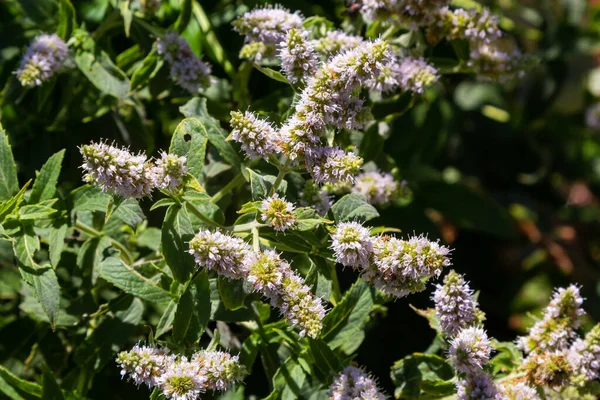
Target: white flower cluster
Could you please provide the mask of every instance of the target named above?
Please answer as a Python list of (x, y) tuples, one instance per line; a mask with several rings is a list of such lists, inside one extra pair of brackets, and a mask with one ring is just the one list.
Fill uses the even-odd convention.
[(467, 374), (477, 374), (488, 362), (491, 351), (490, 343), (486, 333), (482, 328), (476, 327), (470, 327), (461, 330), (455, 338), (451, 341), (448, 353), (451, 360), (458, 371)]
[(361, 10), (369, 20), (398, 21), (407, 25), (411, 28), (415, 28), (419, 26), (428, 26), (434, 24), (438, 18), (438, 14), (439, 10), (449, 5), (451, 0), (362, 0)]
[(284, 151), (292, 160), (300, 155), (309, 154), (316, 148), (321, 147), (321, 138), (328, 125), (340, 128), (361, 128), (370, 117), (370, 110), (363, 106), (363, 101), (354, 95), (354, 91), (372, 80), (377, 78), (383, 69), (394, 61), (387, 42), (380, 40), (365, 42), (353, 49), (337, 55), (322, 65), (313, 77), (308, 80), (306, 87), (301, 94), (299, 102), (295, 105), (294, 114), (285, 123), (281, 131), (284, 144)]
[(425, 90), (439, 80), (438, 72), (434, 67), (429, 64), (422, 58), (417, 58), (407, 57), (400, 60), (396, 69), (395, 75), (400, 87), (405, 91), (411, 91), (418, 94), (423, 94)]
[(437, 22), (445, 32), (448, 39), (464, 39), (468, 40), (472, 43), (490, 43), (499, 39), (503, 35), (498, 25), (499, 19), (496, 15), (492, 14), (489, 9), (485, 8), (479, 11), (474, 8), (467, 10), (461, 8), (451, 11), (447, 8), (440, 10), (441, 19)]
[(356, 176), (354, 185), (351, 190), (354, 193), (358, 193), (364, 195), (369, 203), (375, 205), (385, 205), (393, 199), (399, 190), (399, 186), (391, 174), (379, 172), (365, 172)]
[(306, 162), (307, 168), (311, 173), (315, 182), (320, 183), (326, 183), (335, 184), (339, 182), (354, 182), (354, 177), (360, 170), (363, 163), (363, 159), (351, 152), (346, 152), (336, 147), (319, 147), (314, 149), (311, 153), (306, 155)]
[(581, 325), (580, 317), (585, 313), (581, 307), (583, 300), (580, 294), (579, 287), (572, 285), (566, 288), (561, 288), (557, 290), (549, 304), (545, 310), (542, 317), (529, 331), (528, 336), (520, 338), (518, 343), (521, 349), (526, 353), (542, 353), (548, 351), (561, 351), (566, 350), (569, 346), (570, 342), (576, 338), (576, 331)]
[(306, 81), (308, 77), (312, 76), (316, 71), (318, 64), (317, 55), (314, 48), (314, 44), (309, 39), (309, 31), (292, 28), (287, 34), (284, 41), (280, 42), (278, 55), (281, 60), (281, 67), (284, 74), (291, 83), (295, 84), (301, 81)]
[(278, 254), (272, 251), (262, 252), (253, 252), (248, 245), (240, 239), (217, 232), (202, 230), (191, 240), (189, 253), (193, 255), (199, 267), (205, 267), (210, 270), (214, 270), (220, 275), (233, 279), (243, 279), (251, 283), (254, 289), (269, 299), (272, 306), (278, 308), (291, 325), (299, 326), (301, 336), (318, 337), (322, 327), (322, 321), (325, 315), (325, 309), (320, 299), (312, 295), (309, 288), (304, 281), (290, 266), (286, 261), (281, 259)]
[(302, 16), (297, 12), (293, 13), (278, 5), (261, 8), (257, 8), (240, 16), (233, 24), (235, 30), (242, 35), (244, 35), (246, 44), (240, 54), (244, 58), (249, 58), (258, 62), (263, 58), (275, 55), (276, 46), (285, 40), (286, 34), (293, 29), (301, 29), (303, 20)]
[(254, 159), (261, 158), (265, 158), (272, 154), (275, 154), (281, 151), (280, 144), (281, 141), (278, 133), (268, 121), (258, 118), (253, 112), (247, 111), (243, 113), (238, 111), (236, 112), (231, 112), (231, 118), (230, 123), (232, 128), (231, 139), (241, 143), (242, 150), (246, 153), (247, 157)]
[(567, 353), (567, 358), (573, 370), (576, 377), (582, 376), (584, 380), (594, 380), (600, 378), (600, 324), (597, 324), (593, 329), (586, 334), (585, 338), (578, 338), (571, 346)]
[(194, 400), (199, 399), (201, 394), (208, 390), (224, 391), (231, 387), (235, 382), (242, 380), (246, 373), (245, 369), (239, 362), (239, 358), (220, 351), (207, 351), (203, 350), (196, 353), (188, 360), (186, 356), (169, 354), (168, 349), (138, 345), (131, 350), (119, 353), (116, 360), (121, 367), (121, 376), (127, 375), (137, 384), (144, 384), (150, 388), (157, 387), (166, 398), (176, 400)]
[(361, 45), (364, 41), (363, 37), (348, 34), (339, 30), (334, 30), (332, 31), (328, 31), (324, 37), (315, 40), (314, 47), (317, 52), (326, 58), (351, 50)]
[(335, 377), (334, 381), (330, 387), (331, 400), (355, 400), (359, 399), (370, 400), (385, 400), (386, 396), (378, 389), (377, 384), (374, 379), (369, 376), (364, 370), (350, 365)]
[(479, 311), (477, 306), (477, 302), (474, 298), (473, 293), (468, 284), (461, 275), (452, 270), (445, 277), (442, 285), (436, 285), (436, 289), (432, 297), (434, 301), (435, 305), (436, 314), (439, 320), (439, 324), (441, 329), (445, 335), (452, 337), (459, 333), (459, 331), (472, 325), (477, 322)]
[(499, 392), (490, 375), (482, 371), (478, 373), (467, 375), (467, 376), (458, 380), (456, 385), (457, 389), (457, 398), (460, 400), (506, 400)]
[(150, 195), (153, 189), (158, 187), (173, 190), (180, 184), (187, 171), (186, 158), (167, 154), (163, 152), (161, 157), (155, 166), (143, 153), (135, 155), (124, 148), (119, 148), (103, 142), (81, 146), (80, 151), (83, 157), (82, 167), (85, 172), (84, 181), (97, 185), (105, 192), (127, 198), (139, 198)]
[(205, 63), (194, 53), (185, 39), (173, 32), (168, 32), (163, 39), (157, 39), (157, 48), (158, 52), (168, 63), (170, 67), (170, 75), (172, 80), (178, 85), (192, 94), (197, 93), (201, 88), (205, 88), (209, 86), (211, 82), (211, 69), (209, 65)]
[(541, 399), (536, 390), (536, 389), (529, 386), (523, 382), (508, 382), (501, 384), (498, 388), (502, 396), (502, 400), (539, 400)]
[(343, 222), (338, 224), (332, 235), (332, 248), (337, 261), (343, 265), (358, 269), (363, 279), (385, 292), (399, 298), (425, 289), (425, 284), (432, 276), (439, 276), (443, 268), (451, 264), (449, 257), (450, 250), (436, 242), (432, 242), (423, 236), (415, 236), (405, 240), (387, 236), (370, 237), (370, 230), (355, 222)]
[(35, 38), (27, 50), (21, 61), (20, 65), (16, 73), (17, 77), (23, 86), (32, 87), (41, 85), (55, 74), (64, 63), (68, 56), (68, 49), (66, 44), (57, 34), (43, 34)]
[(295, 207), (293, 204), (284, 199), (278, 197), (280, 196), (276, 193), (271, 196), (263, 200), (261, 204), (262, 220), (272, 227), (276, 230), (282, 232), (294, 225), (296, 221), (296, 217), (294, 213)]

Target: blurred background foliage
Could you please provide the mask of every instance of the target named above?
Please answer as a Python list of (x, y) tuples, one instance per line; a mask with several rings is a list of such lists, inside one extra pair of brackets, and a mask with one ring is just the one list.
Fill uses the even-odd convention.
[[(406, 99), (375, 104), (373, 110), (376, 117), (388, 117), (389, 124), (374, 126), (381, 134), (361, 146), (362, 156), (403, 177), (413, 195), (384, 210), (373, 224), (397, 227), (408, 233), (425, 232), (452, 245), (455, 270), (465, 274), (479, 293), (480, 306), (487, 314), (486, 329), (499, 340), (511, 340), (529, 326), (531, 319), (547, 302), (553, 287), (575, 282), (581, 284), (590, 321), (600, 319), (600, 132), (586, 125), (586, 110), (600, 99), (600, 2), (592, 0), (502, 0), (481, 2), (502, 16), (501, 27), (515, 37), (523, 51), (539, 56), (540, 63), (521, 80), (507, 85), (477, 81), (464, 74), (445, 75), (443, 82), (405, 113)], [(21, 182), (31, 179), (49, 156), (66, 147), (60, 190), (68, 191), (82, 183), (78, 145), (105, 137), (155, 156), (158, 149), (167, 148), (172, 133), (182, 117), (178, 108), (188, 100), (187, 94), (169, 86), (165, 68), (142, 91), (109, 94), (84, 78), (74, 64), (50, 83), (34, 90), (22, 90), (13, 74), (28, 43), (42, 31), (55, 31), (58, 3), (52, 0), (0, 0), (0, 119), (10, 138)], [(230, 110), (247, 109), (278, 112), (290, 107), (291, 89), (240, 63), (238, 54), (244, 39), (231, 29), (231, 20), (264, 1), (203, 0), (196, 3), (190, 23), (183, 34), (193, 49), (211, 63), (218, 82), (203, 94), (208, 100), (208, 111), (226, 127)], [(179, 16), (180, 0), (166, 0), (151, 22), (134, 16), (126, 33), (119, 5), (109, 0), (78, 0), (74, 2), (78, 24), (90, 33), (110, 61), (129, 76), (152, 48), (153, 30), (173, 24)], [(376, 308), (357, 360), (377, 376), (386, 392), (394, 393), (388, 370), (395, 361), (430, 344), (435, 332), (407, 304), (422, 308), (432, 305), (429, 291)], [(0, 363), (27, 377), (27, 358), (38, 345), (60, 373), (61, 359), (52, 359), (52, 350), (61, 355), (60, 343), (52, 332), (19, 315), (13, 287), (20, 287), (19, 277), (7, 272), (14, 259), (10, 245), (0, 242)], [(341, 1), (283, 0), (279, 3), (306, 16), (320, 15), (340, 26), (357, 22), (352, 6)], [(122, 381), (115, 365), (109, 361), (93, 382), (89, 398), (145, 398), (148, 393)], [(235, 173), (214, 162), (204, 176), (208, 192), (230, 180)], [(268, 395), (265, 380), (258, 367), (246, 382), (247, 392)], [(357, 276), (350, 270), (340, 272), (341, 283), (347, 287)], [(152, 227), (160, 225), (161, 212), (150, 214)], [(427, 50), (442, 58), (447, 50), (440, 46)], [(117, 90), (123, 77), (116, 73), (111, 78)], [(458, 0), (459, 5), (468, 7), (474, 2)]]

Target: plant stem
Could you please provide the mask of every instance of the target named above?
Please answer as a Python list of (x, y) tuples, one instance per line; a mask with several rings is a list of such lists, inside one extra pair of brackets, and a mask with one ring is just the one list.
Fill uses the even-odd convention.
[(214, 203), (216, 203), (223, 197), (228, 193), (245, 183), (245, 178), (241, 173), (235, 176), (235, 178), (228, 183), (220, 190), (212, 196), (211, 201)]
[(87, 225), (80, 222), (77, 222), (73, 225), (75, 229), (80, 231), (96, 238), (100, 238), (106, 236), (111, 242), (111, 244), (121, 252), (121, 254), (125, 259), (124, 261), (129, 265), (133, 263), (132, 257), (128, 250), (123, 244), (116, 240), (106, 235), (102, 232), (98, 231), (91, 227)]
[(192, 204), (188, 202), (187, 201), (188, 208), (192, 213), (202, 221), (208, 225), (211, 226), (216, 227), (227, 230), (230, 230), (230, 228), (224, 226), (210, 219), (205, 216)]
[(279, 172), (273, 185), (269, 193), (269, 197), (275, 194), (285, 176), (290, 172), (289, 167), (291, 163), (291, 159), (287, 159), (283, 167), (279, 168)]
[(258, 228), (255, 226), (253, 226), (251, 232), (252, 230), (253, 240), (253, 249), (255, 252), (259, 252), (260, 250), (260, 238)]

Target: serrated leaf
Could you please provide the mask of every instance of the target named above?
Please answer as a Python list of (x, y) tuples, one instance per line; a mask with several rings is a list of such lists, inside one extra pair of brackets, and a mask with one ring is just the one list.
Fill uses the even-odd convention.
[(177, 303), (172, 300), (165, 309), (161, 317), (157, 326), (156, 332), (154, 336), (156, 340), (165, 333), (172, 327), (175, 316), (175, 313), (177, 309)]
[(236, 310), (244, 307), (244, 300), (246, 295), (243, 289), (243, 280), (236, 280), (228, 279), (224, 277), (220, 276), (218, 279), (218, 289), (220, 294), (221, 300), (225, 306), (229, 310)]
[(98, 264), (99, 276), (126, 292), (147, 301), (167, 304), (171, 299), (170, 294), (152, 281), (138, 273), (135, 269), (124, 264), (119, 258), (113, 257), (109, 257)]
[(178, 342), (193, 343), (197, 342), (203, 334), (206, 325), (210, 318), (211, 311), (210, 292), (210, 285), (206, 271), (202, 271), (196, 277), (179, 299), (173, 323), (173, 339)]
[(38, 397), (42, 397), (42, 387), (38, 384), (21, 379), (15, 375), (6, 368), (0, 364), (0, 377), (7, 383), (13, 387), (26, 393)]
[(57, 382), (54, 375), (44, 363), (43, 367), (42, 382), (42, 393), (41, 400), (64, 400), (63, 394)]
[(58, 21), (57, 34), (62, 40), (67, 41), (70, 37), (73, 31), (76, 26), (76, 13), (74, 8), (70, 0), (58, 0)]
[(108, 54), (101, 50), (86, 32), (78, 30), (76, 36), (80, 42), (75, 55), (75, 61), (79, 69), (89, 80), (96, 88), (102, 92), (120, 99), (125, 99), (129, 92), (130, 84), (126, 74), (114, 64)]
[(323, 320), (323, 328), (321, 336), (332, 349), (336, 349), (343, 346), (349, 346), (352, 342), (362, 330), (370, 315), (373, 304), (373, 289), (364, 280), (359, 279), (345, 294), (341, 301), (327, 314)]
[(180, 112), (185, 116), (189, 118), (196, 118), (203, 124), (210, 142), (217, 150), (222, 157), (230, 164), (238, 170), (240, 169), (242, 163), (237, 151), (233, 147), (230, 142), (226, 141), (227, 134), (221, 127), (218, 121), (209, 115), (206, 105), (206, 99), (196, 97), (191, 100), (180, 108)]
[[(391, 377), (396, 386), (395, 397), (399, 399), (417, 399), (421, 397), (421, 392), (423, 391), (430, 395), (442, 397), (455, 393), (454, 382), (451, 382), (454, 376), (454, 370), (443, 358), (434, 354), (414, 353), (398, 361), (392, 366)], [(449, 384), (453, 384), (451, 388)]]
[[(269, 196), (271, 190), (276, 179), (276, 177), (271, 175), (262, 175), (257, 172), (250, 169), (246, 168), (250, 179), (250, 183), (252, 196), (253, 200), (261, 200)], [(280, 184), (276, 192), (284, 196), (287, 189), (287, 183), (284, 179)]]
[(17, 212), (24, 198), (24, 195), (32, 180), (29, 180), (18, 193), (9, 200), (4, 202), (0, 203), (0, 222), (4, 221), (4, 220), (8, 215), (13, 214)]
[(332, 212), (336, 221), (348, 221), (352, 220), (367, 221), (379, 217), (379, 214), (375, 208), (367, 202), (363, 196), (352, 193), (344, 196), (333, 205), (331, 209)]
[(284, 400), (294, 400), (300, 398), (300, 391), (306, 378), (306, 374), (301, 366), (295, 358), (289, 357), (279, 368), (273, 377), (273, 384), (274, 392), (280, 393), (280, 396), (276, 395), (272, 398), (276, 398)]
[(68, 199), (71, 205), (73, 212), (88, 211), (93, 211), (106, 212), (110, 196), (104, 193), (97, 187), (89, 185), (84, 185), (72, 191), (69, 195)]
[(42, 167), (40, 171), (37, 175), (32, 188), (28, 203), (31, 204), (35, 204), (52, 198), (55, 194), (59, 175), (61, 170), (61, 166), (64, 156), (65, 150), (61, 150), (50, 157)]
[(48, 218), (58, 211), (57, 210), (47, 206), (36, 204), (32, 205), (28, 205), (24, 206), (19, 209), (19, 220), (36, 220)]
[(65, 237), (68, 231), (69, 227), (65, 220), (55, 220), (50, 228), (48, 241), (49, 245), (49, 254), (50, 262), (55, 269), (60, 260), (61, 256), (65, 243)]
[(39, 250), (40, 246), (39, 238), (33, 231), (33, 226), (23, 226), (20, 234), (13, 243), (13, 247), (23, 279), (29, 284), (35, 297), (43, 308), (49, 319), (51, 326), (55, 329), (59, 309), (60, 287), (54, 270), (48, 266), (40, 266), (35, 260), (35, 253)]
[(16, 167), (6, 133), (0, 124), (0, 201), (10, 199), (19, 191)]
[(253, 64), (254, 67), (262, 73), (268, 77), (279, 82), (285, 83), (289, 85), (291, 85), (291, 83), (279, 72), (267, 67), (263, 67), (257, 64)]
[(158, 72), (162, 66), (164, 62), (158, 55), (157, 51), (154, 46), (151, 51), (144, 59), (140, 66), (136, 70), (133, 74), (131, 80), (131, 86), (132, 90), (138, 90), (147, 84)]
[(171, 270), (175, 279), (182, 283), (186, 282), (195, 267), (194, 257), (187, 252), (188, 248), (187, 244), (193, 236), (194, 232), (188, 215), (186, 210), (178, 205), (174, 205), (169, 207), (162, 225), (162, 235), (161, 239), (163, 255), (167, 264)]
[(197, 178), (202, 171), (204, 164), (208, 139), (208, 134), (203, 124), (197, 118), (187, 118), (179, 123), (172, 137), (169, 151), (174, 154), (187, 157), (187, 164), (189, 173), (193, 176)]

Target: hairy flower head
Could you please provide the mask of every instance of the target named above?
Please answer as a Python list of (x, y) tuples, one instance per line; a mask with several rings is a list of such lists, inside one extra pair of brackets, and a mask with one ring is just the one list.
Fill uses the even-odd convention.
[(395, 197), (400, 187), (391, 174), (379, 172), (365, 172), (356, 176), (354, 185), (351, 189), (353, 193), (358, 193), (364, 195), (369, 203), (375, 205), (384, 205), (390, 202)]
[(157, 39), (157, 48), (158, 52), (167, 61), (170, 66), (170, 75), (172, 80), (178, 85), (193, 94), (197, 93), (201, 88), (205, 88), (209, 86), (211, 82), (210, 74), (211, 70), (210, 66), (202, 61), (199, 57), (195, 55), (186, 40), (174, 32), (170, 32), (165, 35), (164, 39)]
[(332, 247), (337, 262), (345, 266), (356, 268), (366, 268), (370, 265), (373, 245), (369, 229), (356, 222), (340, 222), (331, 236), (332, 240)]
[(233, 356), (226, 352), (218, 351), (209, 351), (203, 350), (193, 354), (192, 361), (198, 364), (200, 373), (205, 379), (205, 388), (212, 390), (225, 391), (237, 382), (242, 380), (247, 373), (244, 367), (240, 364), (238, 356)]
[(310, 32), (293, 28), (286, 33), (285, 40), (281, 42), (279, 46), (280, 50), (278, 55), (281, 60), (281, 67), (284, 74), (290, 82), (294, 84), (301, 81), (305, 81), (307, 77), (312, 76), (316, 71), (318, 62), (313, 43), (308, 38)]
[(66, 44), (57, 34), (43, 34), (35, 38), (27, 50), (21, 61), (19, 68), (16, 72), (17, 77), (23, 86), (30, 87), (41, 85), (56, 73), (66, 60), (68, 56), (68, 49)]
[(458, 332), (478, 321), (478, 317), (479, 311), (477, 307), (477, 303), (473, 296), (473, 292), (465, 281), (463, 276), (452, 270), (445, 277), (442, 285), (436, 285), (436, 289), (432, 297), (435, 303), (436, 314), (439, 320), (439, 324), (444, 334), (451, 337), (455, 336)]
[(265, 158), (272, 154), (280, 153), (280, 139), (278, 134), (271, 124), (267, 121), (259, 118), (253, 112), (247, 111), (243, 113), (236, 111), (231, 113), (231, 118), (230, 122), (232, 129), (231, 138), (241, 144), (243, 150), (249, 158), (255, 159), (260, 158)]
[(240, 238), (230, 236), (216, 231), (200, 230), (189, 243), (189, 253), (194, 256), (196, 262), (200, 267), (204, 267), (208, 270), (214, 270), (220, 275), (228, 278), (237, 279), (245, 277), (244, 265), (243, 261), (246, 254), (250, 251), (250, 247)]
[(378, 389), (376, 381), (367, 374), (364, 370), (351, 365), (347, 367), (339, 374), (335, 377), (334, 381), (330, 387), (331, 400), (353, 400), (357, 399), (374, 400), (385, 400), (386, 396)]
[(279, 195), (276, 193), (271, 196), (263, 200), (261, 204), (262, 218), (265, 222), (276, 230), (282, 232), (294, 225), (296, 221), (296, 217), (294, 213), (295, 206), (291, 203), (285, 200), (285, 198), (279, 198)]
[(472, 327), (461, 330), (457, 335), (450, 343), (448, 354), (456, 369), (461, 372), (469, 374), (474, 374), (480, 372), (487, 363), (491, 352), (490, 342), (484, 330), (477, 327)]
[(160, 158), (156, 160), (156, 164), (155, 169), (157, 177), (158, 186), (164, 189), (173, 190), (177, 188), (188, 171), (187, 166), (187, 158), (184, 156), (178, 156), (174, 154), (170, 154), (162, 151)]
[(169, 350), (164, 348), (151, 347), (137, 344), (129, 351), (120, 352), (117, 357), (116, 361), (122, 368), (121, 373), (122, 377), (126, 375), (130, 378), (137, 384), (144, 384), (151, 388), (157, 385), (157, 380), (173, 362), (173, 357), (169, 355)]

